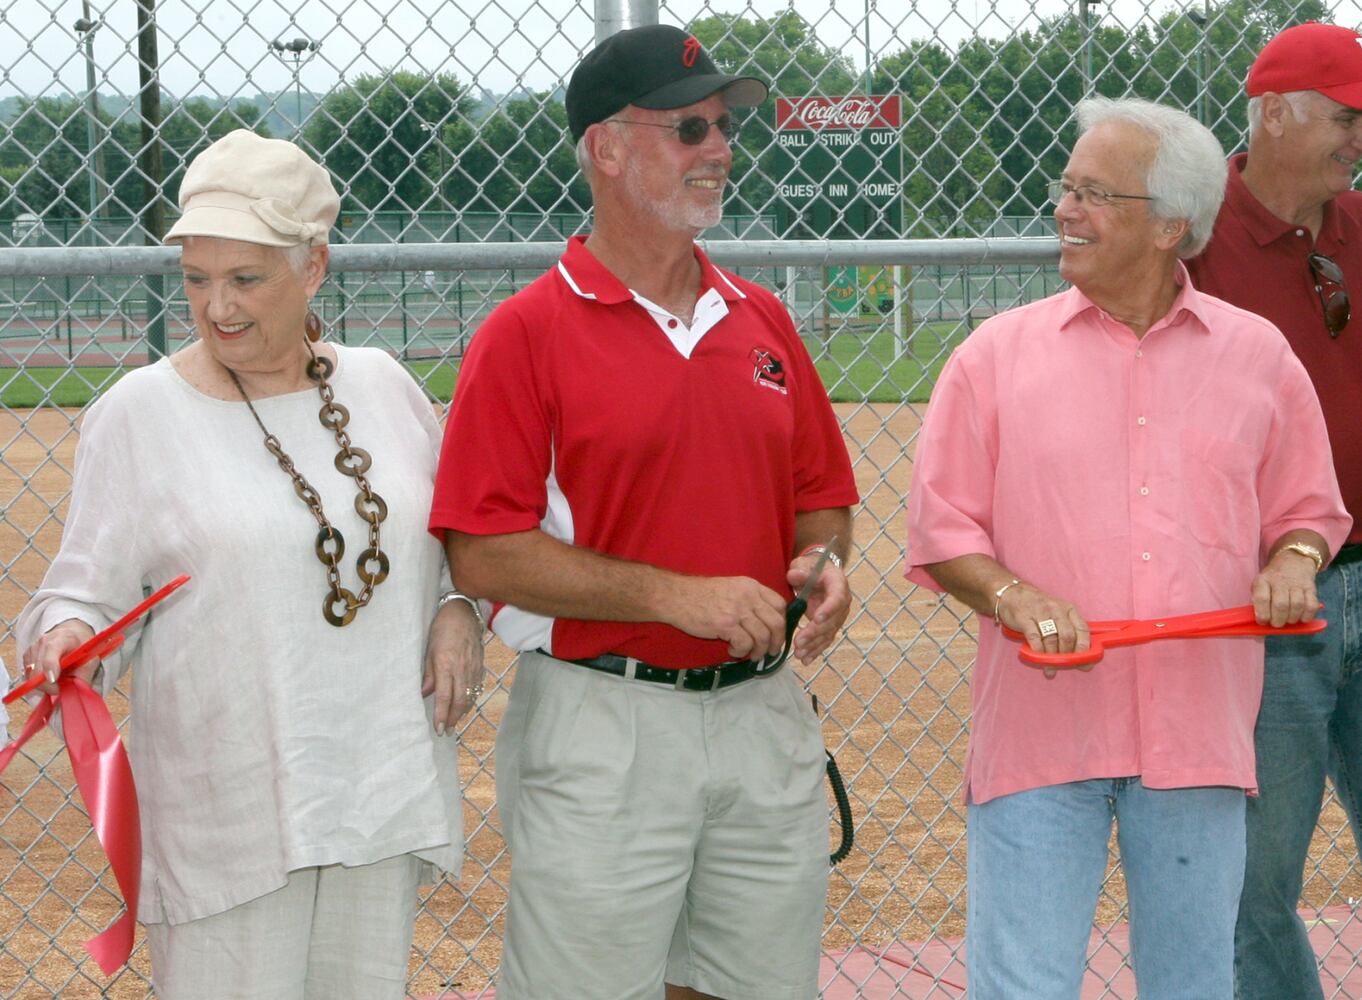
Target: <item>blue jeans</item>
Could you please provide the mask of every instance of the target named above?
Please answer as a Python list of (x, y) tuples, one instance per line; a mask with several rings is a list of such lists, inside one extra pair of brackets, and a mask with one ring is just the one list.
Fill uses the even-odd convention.
[(1024, 791), (968, 807), (968, 885), (967, 974), (970, 1000), (1079, 1000), (1089, 939), (1107, 860), (1111, 825), (1114, 817), (1129, 901), (1132, 957), (1141, 1000), (1229, 1000), (1233, 991), (1233, 933), (1243, 868), (1244, 791), (1230, 788), (1145, 789), (1138, 778), (1088, 780)]
[(1326, 772), (1332, 779), (1356, 837), (1362, 786), (1362, 585), (1362, 562), (1327, 568), (1316, 580), (1329, 628), (1319, 635), (1268, 638), (1263, 699), (1256, 727), (1256, 759), (1260, 796), (1249, 800), (1247, 811), (1247, 864), (1236, 933), (1236, 995), (1243, 1000), (1318, 1000), (1323, 997), (1316, 958), (1297, 910), (1309, 844), (1321, 809)]

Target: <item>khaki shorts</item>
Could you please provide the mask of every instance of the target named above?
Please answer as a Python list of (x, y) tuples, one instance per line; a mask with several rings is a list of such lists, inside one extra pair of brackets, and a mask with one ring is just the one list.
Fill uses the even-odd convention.
[(365, 866), (349, 868), (338, 865), (292, 871), (284, 887), (218, 914), (180, 924), (157, 923), (145, 925), (157, 1000), (401, 1000), (407, 996), (406, 979), (416, 914), (419, 862), (409, 853)]
[(499, 809), (512, 857), (510, 899), (497, 1000), (657, 1000), (665, 981), (731, 1000), (810, 1000), (815, 997), (828, 874), (829, 814), (824, 784), (825, 758), (818, 721), (792, 669), (713, 692), (678, 691), (660, 684), (617, 677), (527, 651), (519, 659), (514, 688), (497, 736), (496, 773)]

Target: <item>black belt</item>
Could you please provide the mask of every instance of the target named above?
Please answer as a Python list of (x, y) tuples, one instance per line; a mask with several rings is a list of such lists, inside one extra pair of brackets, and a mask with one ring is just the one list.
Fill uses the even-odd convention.
[(1332, 560), (1330, 565), (1345, 565), (1357, 562), (1362, 561), (1362, 542), (1342, 545), (1339, 550)]
[[(679, 669), (660, 667), (615, 654), (606, 653), (593, 658), (575, 659), (556, 658), (591, 669), (640, 680), (669, 685), (678, 690), (703, 691), (716, 690), (746, 681), (754, 677), (774, 674), (783, 666), (785, 657), (781, 656), (768, 666), (764, 661), (744, 660), (697, 668)], [(548, 656), (554, 655), (540, 649), (541, 653)]]
[[(558, 659), (591, 669), (647, 681), (666, 684), (678, 690), (715, 690), (757, 677), (776, 673), (782, 668), (788, 656), (788, 647), (780, 655), (761, 661), (735, 661), (703, 668), (677, 669), (659, 667), (614, 654), (605, 654), (589, 659)], [(836, 865), (847, 857), (854, 842), (854, 820), (844, 783), (832, 753), (825, 749), (827, 775), (837, 807), (840, 830), (840, 845), (829, 857), (830, 863)], [(814, 715), (819, 712), (816, 695), (813, 700)], [(541, 655), (553, 656), (540, 648)]]

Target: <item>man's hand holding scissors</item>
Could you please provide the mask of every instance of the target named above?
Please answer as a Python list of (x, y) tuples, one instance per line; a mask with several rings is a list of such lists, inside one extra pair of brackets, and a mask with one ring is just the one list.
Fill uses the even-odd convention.
[(1320, 607), (1315, 581), (1316, 574), (1323, 566), (1328, 550), (1324, 539), (1313, 531), (1297, 530), (1285, 533), (1272, 547), (1269, 559), (1252, 583), (1251, 596), (1258, 623), (1277, 627), (1311, 621)]
[(851, 589), (842, 568), (831, 561), (828, 555), (836, 541), (835, 537), (825, 545), (812, 547), (792, 561), (786, 579), (806, 605), (807, 624), (794, 633), (791, 653), (807, 665), (822, 654), (834, 641), (848, 615), (851, 602)]

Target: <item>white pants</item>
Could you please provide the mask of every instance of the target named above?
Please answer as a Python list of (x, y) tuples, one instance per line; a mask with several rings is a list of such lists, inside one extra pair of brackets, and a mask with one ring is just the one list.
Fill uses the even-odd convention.
[(512, 857), (509, 908), (497, 1000), (653, 1000), (662, 996), (664, 981), (732, 1000), (811, 1000), (816, 997), (820, 938), (826, 902), (829, 837), (823, 742), (816, 717), (792, 669), (713, 692), (678, 691), (664, 685), (618, 677), (529, 652), (520, 655), (514, 688), (496, 740), (498, 804)]
[(354, 869), (337, 865), (293, 871), (284, 887), (219, 914), (176, 925), (161, 923), (145, 925), (157, 1000), (403, 1000), (406, 996), (406, 982), (416, 910), (419, 863), (413, 855), (402, 855)]

